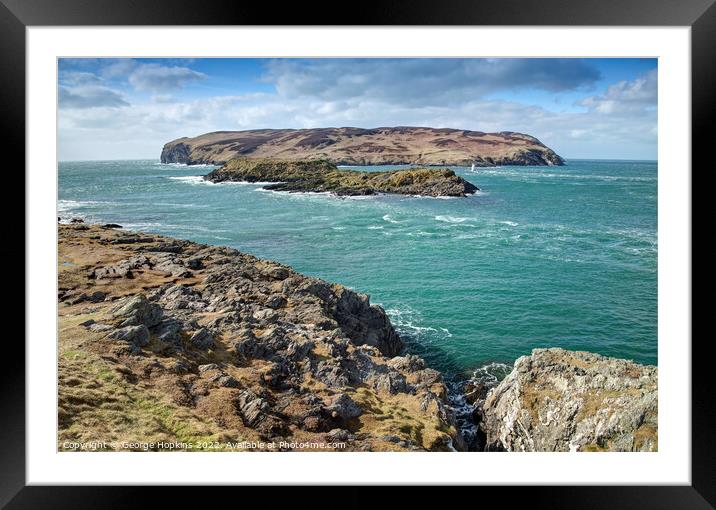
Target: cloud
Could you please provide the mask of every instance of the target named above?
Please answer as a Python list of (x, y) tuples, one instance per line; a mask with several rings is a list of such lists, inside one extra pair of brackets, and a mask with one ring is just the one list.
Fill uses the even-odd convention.
[(101, 72), (104, 77), (109, 79), (120, 78), (125, 78), (140, 65), (135, 59), (128, 59), (111, 59), (102, 62)]
[(314, 60), (274, 60), (268, 62), (264, 80), (274, 84), (279, 94), (286, 98), (312, 97), (327, 100), (336, 100), (361, 97), (372, 100), (383, 99), (406, 104), (455, 104), (463, 101), (485, 96), (495, 92), (529, 87), (554, 92), (572, 90), (593, 85), (600, 77), (598, 70), (584, 61), (572, 59), (359, 59), (348, 62), (340, 59), (318, 59)]
[(165, 92), (181, 88), (188, 83), (206, 78), (205, 74), (185, 67), (175, 66), (170, 67), (157, 64), (142, 64), (138, 66), (129, 74), (128, 81), (136, 90), (157, 93)]
[(112, 108), (125, 107), (130, 105), (118, 92), (103, 86), (84, 85), (75, 87), (59, 86), (59, 104), (60, 108), (86, 109), (89, 108), (108, 107)]
[[(302, 128), (340, 126), (371, 127), (405, 125), (447, 127), (485, 131), (519, 131), (533, 135), (565, 157), (656, 158), (656, 72), (614, 84), (598, 95), (591, 90), (600, 74), (586, 61), (554, 59), (525, 60), (381, 59), (343, 60), (269, 60), (263, 79), (275, 85), (275, 91), (191, 97), (176, 89), (206, 76), (188, 68), (181, 62), (145, 63), (126, 59), (92, 67), (100, 81), (90, 76), (61, 73), (60, 159), (106, 159), (136, 157), (156, 158), (165, 142), (184, 136), (194, 136), (211, 131), (268, 128)], [(545, 107), (505, 98), (498, 92), (523, 88), (528, 98), (534, 89), (547, 91), (552, 98), (563, 98), (570, 111), (554, 111), (547, 102)], [(584, 99), (572, 104), (575, 89)], [(134, 88), (151, 94), (133, 94)]]
[(621, 81), (609, 87), (604, 94), (585, 98), (579, 104), (586, 107), (590, 110), (602, 114), (629, 114), (642, 113), (656, 109), (658, 93), (658, 81), (657, 70), (655, 69), (631, 81)]
[(102, 79), (93, 73), (82, 71), (67, 71), (60, 73), (60, 83), (68, 85), (79, 85), (96, 84), (101, 83)]
[[(532, 134), (564, 156), (642, 158), (656, 156), (656, 139), (652, 130), (656, 125), (656, 119), (580, 112), (564, 113), (511, 101), (478, 99), (461, 104), (459, 108), (448, 105), (418, 106), (394, 103), (384, 100), (354, 99), (335, 101), (306, 98), (289, 101), (273, 94), (255, 94), (225, 96), (161, 103), (150, 101), (119, 110), (102, 109), (65, 111), (62, 116), (61, 131), (65, 137), (59, 147), (81, 147), (81, 141), (92, 137), (92, 150), (104, 151), (93, 156), (102, 159), (137, 157), (157, 157), (164, 142), (184, 136), (194, 136), (211, 131), (268, 128), (303, 128), (337, 126), (370, 127), (404, 125), (448, 127), (486, 131), (512, 130)], [(78, 155), (69, 154), (63, 159), (81, 159)]]

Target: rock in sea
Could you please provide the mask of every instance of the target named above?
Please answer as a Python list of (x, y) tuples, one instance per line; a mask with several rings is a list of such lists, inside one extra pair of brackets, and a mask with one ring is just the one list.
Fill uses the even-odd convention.
[(657, 451), (658, 408), (657, 387), (658, 372), (656, 367), (642, 365), (626, 360), (607, 357), (591, 353), (554, 348), (550, 349), (535, 349), (530, 356), (523, 356), (516, 361), (512, 372), (488, 394), (481, 411), (482, 419), (480, 426), (486, 437), (486, 449), (513, 451)]

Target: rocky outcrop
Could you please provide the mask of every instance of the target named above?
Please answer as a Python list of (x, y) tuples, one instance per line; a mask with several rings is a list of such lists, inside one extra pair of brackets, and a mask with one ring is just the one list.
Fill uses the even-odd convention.
[(657, 451), (658, 406), (657, 391), (657, 368), (595, 354), (554, 348), (533, 350), (532, 355), (519, 358), (515, 363), (513, 371), (496, 387), (489, 392), (479, 412), (487, 450), (528, 451)]
[(478, 188), (448, 169), (436, 169), (416, 168), (379, 172), (367, 172), (339, 169), (332, 163), (322, 160), (312, 161), (238, 158), (228, 162), (220, 168), (209, 173), (204, 178), (212, 182), (240, 181), (276, 183), (263, 186), (267, 190), (298, 192), (329, 192), (340, 196), (353, 195), (371, 195), (377, 193), (385, 193), (441, 197), (462, 197), (476, 192)]
[(342, 286), (302, 275), (288, 267), (227, 248), (85, 224), (59, 224), (60, 422), (60, 445), (87, 437), (99, 440), (175, 441), (228, 444), (248, 440), (286, 444), (344, 442), (343, 451), (439, 451), (465, 448), (448, 404), (445, 385), (439, 373), (426, 367), (421, 358), (403, 354), (404, 346), (383, 309), (370, 303), (369, 297)]
[(164, 163), (203, 164), (221, 164), (237, 157), (315, 160), (323, 159), (339, 165), (394, 165), (401, 164), (471, 166), (530, 165), (564, 165), (564, 160), (534, 137), (524, 134), (512, 132), (491, 133), (445, 128), (411, 127), (388, 127), (364, 129), (346, 127), (341, 128), (293, 129), (274, 129), (212, 132), (192, 138), (185, 137), (169, 142), (163, 148), (160, 159)]

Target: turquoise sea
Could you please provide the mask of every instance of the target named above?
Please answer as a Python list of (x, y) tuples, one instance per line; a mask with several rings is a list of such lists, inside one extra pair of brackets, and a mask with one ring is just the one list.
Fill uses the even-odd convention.
[[(434, 367), (461, 380), (484, 371), (495, 373), (536, 347), (558, 346), (591, 351), (652, 364), (657, 363), (657, 166), (656, 162), (571, 160), (563, 167), (455, 168), (456, 172), (482, 189), (477, 195), (467, 198), (443, 199), (397, 196), (342, 198), (321, 194), (293, 194), (262, 191), (260, 184), (210, 184), (199, 178), (214, 167), (167, 165), (151, 161), (61, 162), (59, 166), (59, 216), (122, 224), (125, 228), (169, 235), (204, 243), (231, 246), (254, 255), (288, 264), (300, 272), (343, 284), (370, 295), (372, 302), (383, 305), (411, 351), (421, 355)], [(367, 171), (396, 167), (369, 167)]]

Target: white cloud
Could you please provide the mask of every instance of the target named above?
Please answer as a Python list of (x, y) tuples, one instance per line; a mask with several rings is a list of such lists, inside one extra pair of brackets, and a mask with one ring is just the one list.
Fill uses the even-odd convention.
[(60, 82), (69, 85), (77, 85), (96, 84), (101, 83), (102, 79), (93, 73), (82, 71), (67, 71), (60, 74)]
[(124, 78), (140, 65), (136, 60), (125, 58), (123, 59), (119, 59), (103, 60), (101, 73), (104, 77), (109, 79), (116, 78)]
[(657, 79), (657, 70), (655, 69), (631, 81), (621, 81), (609, 87), (604, 94), (597, 96), (591, 96), (582, 100), (580, 104), (598, 113), (607, 114), (633, 114), (655, 109), (657, 105), (658, 84)]
[(60, 108), (83, 109), (89, 108), (106, 107), (118, 108), (119, 107), (126, 107), (131, 104), (125, 100), (120, 93), (105, 86), (89, 85), (82, 85), (74, 87), (59, 86), (59, 102)]
[[(583, 111), (558, 112), (542, 107), (510, 101), (490, 99), (485, 95), (494, 85), (484, 85), (488, 75), (505, 87), (516, 87), (531, 80), (544, 90), (582, 87), (593, 79), (584, 69), (560, 64), (550, 69), (556, 73), (553, 77), (540, 66), (531, 66), (523, 62), (501, 66), (454, 66), (450, 60), (406, 63), (374, 60), (353, 72), (330, 68), (332, 61), (324, 61), (318, 77), (313, 63), (307, 67), (293, 61), (272, 61), (267, 78), (275, 81), (277, 93), (254, 93), (187, 99), (172, 91), (206, 76), (186, 67), (141, 63), (122, 59), (98, 70), (104, 81), (80, 74), (64, 77), (60, 90), (60, 159), (113, 159), (138, 157), (157, 158), (165, 142), (184, 136), (194, 136), (211, 131), (268, 128), (300, 128), (342, 126), (369, 127), (411, 125), (458, 128), (485, 131), (519, 131), (533, 135), (565, 157), (656, 158), (656, 70), (634, 80), (616, 83), (600, 95), (594, 95), (580, 101)], [(104, 85), (118, 81), (108, 78), (121, 70), (131, 86), (142, 92), (151, 92), (150, 96), (115, 90)]]
[(205, 74), (198, 72), (186, 67), (174, 66), (170, 67), (157, 64), (141, 64), (132, 71), (128, 78), (129, 83), (137, 90), (158, 93), (169, 91), (181, 88), (191, 82), (206, 78)]
[[(639, 116), (622, 117), (586, 112), (565, 114), (514, 102), (478, 100), (466, 103), (457, 108), (446, 106), (418, 107), (362, 98), (337, 101), (325, 101), (309, 98), (289, 102), (271, 94), (248, 94), (240, 96), (225, 96), (166, 103), (148, 102), (121, 109), (67, 110), (62, 115), (61, 133), (64, 137), (60, 147), (62, 159), (82, 159), (70, 152), (80, 147), (87, 154), (83, 157), (106, 159), (136, 157), (157, 158), (165, 142), (184, 136), (194, 136), (211, 131), (265, 128), (303, 128), (337, 126), (373, 127), (403, 125), (420, 125), (436, 127), (449, 127), (487, 131), (513, 130), (532, 134), (564, 156), (638, 158), (657, 153), (651, 124)], [(86, 140), (92, 138), (93, 144), (87, 145)], [(605, 154), (606, 147), (613, 152)], [(614, 154), (615, 146), (620, 152)]]

